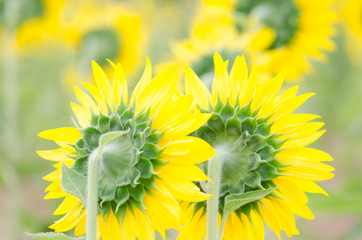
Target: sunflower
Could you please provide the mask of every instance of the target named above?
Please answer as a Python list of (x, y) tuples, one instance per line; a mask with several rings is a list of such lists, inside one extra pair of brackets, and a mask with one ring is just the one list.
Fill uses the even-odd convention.
[(115, 2), (97, 3), (90, 1), (80, 1), (77, 6), (69, 2), (63, 12), (61, 23), (60, 37), (65, 40), (66, 45), (74, 51), (81, 64), (85, 65), (80, 68), (87, 71), (90, 60), (94, 60), (99, 63), (102, 67), (108, 67), (106, 59), (121, 63), (124, 69), (126, 74), (132, 71), (139, 62), (143, 36), (141, 38), (141, 19), (139, 15), (128, 10), (124, 4)]
[(144, 73), (140, 81), (134, 89), (129, 101), (127, 85), (121, 64), (114, 65), (114, 76), (112, 84), (99, 66), (93, 62), (93, 69), (96, 85), (83, 83), (89, 94), (75, 87), (75, 93), (81, 105), (75, 103), (71, 104), (79, 126), (75, 128), (67, 127), (48, 130), (39, 134), (40, 137), (54, 141), (61, 148), (36, 152), (43, 158), (55, 162), (55, 171), (43, 178), (52, 182), (47, 188), (48, 193), (44, 199), (65, 198), (53, 214), (58, 215), (65, 215), (49, 227), (57, 232), (65, 232), (75, 227), (75, 235), (85, 235), (86, 213), (83, 202), (75, 196), (66, 192), (61, 184), (62, 171), (62, 163), (84, 178), (87, 174), (88, 157), (98, 145), (98, 140), (102, 135), (112, 131), (128, 130), (127, 134), (118, 138), (104, 147), (100, 164), (100, 174), (98, 188), (98, 239), (154, 239), (155, 229), (164, 235), (164, 230), (170, 228), (179, 228), (181, 210), (177, 201), (203, 201), (210, 196), (202, 192), (193, 182), (206, 180), (207, 176), (195, 165), (212, 157), (215, 151), (202, 139), (188, 135), (195, 131), (207, 121), (212, 115), (198, 112), (191, 113), (193, 99), (191, 95), (180, 96), (175, 87), (177, 78), (169, 72), (162, 72), (152, 79), (152, 69), (148, 60)]
[(345, 30), (347, 38), (347, 46), (348, 53), (351, 58), (356, 64), (361, 65), (362, 61), (361, 54), (362, 56), (362, 1), (358, 0), (347, 0), (343, 1), (343, 5), (341, 14), (345, 24)]
[[(64, 4), (63, 0), (56, 1), (48, 0), (18, 0), (16, 7), (7, 7), (3, 1), (0, 1), (1, 9), (1, 25), (6, 24), (8, 28), (12, 28), (12, 31), (16, 29), (17, 36), (16, 37), (16, 42), (17, 46), (22, 53), (28, 52), (34, 49), (34, 46), (40, 46), (54, 44), (59, 28), (59, 17)], [(14, 16), (11, 20), (14, 22), (8, 23), (10, 22), (5, 23), (6, 19), (7, 19), (5, 15), (9, 15)], [(13, 11), (12, 13), (4, 11)]]
[[(229, 29), (233, 29), (241, 36), (245, 35), (249, 36), (250, 41), (244, 48), (251, 46), (255, 46), (250, 49), (254, 55), (261, 54), (257, 58), (261, 73), (272, 74), (274, 75), (281, 71), (281, 65), (288, 68), (287, 79), (294, 79), (299, 77), (301, 73), (310, 71), (309, 58), (323, 60), (325, 57), (322, 50), (330, 51), (334, 50), (334, 45), (330, 38), (334, 33), (334, 29), (331, 25), (337, 17), (329, 7), (334, 0), (317, 1), (299, 0), (278, 0), (274, 1), (260, 0), (234, 0), (222, 1), (204, 0), (201, 12), (207, 12), (211, 17), (208, 18), (202, 17), (197, 18), (192, 31), (195, 38), (204, 39), (214, 36), (221, 28)], [(213, 21), (206, 20), (213, 19)], [(246, 44), (242, 42), (240, 44)]]
[(231, 17), (227, 8), (219, 7), (208, 8), (202, 7), (195, 16), (187, 39), (171, 43), (171, 48), (173, 55), (173, 61), (167, 62), (160, 65), (161, 69), (169, 67), (173, 67), (183, 74), (184, 65), (190, 66), (205, 84), (211, 89), (213, 74), (213, 56), (214, 52), (219, 52), (224, 58), (233, 59), (238, 55), (243, 54), (247, 56), (265, 49), (267, 44), (274, 38), (272, 31), (260, 28), (248, 29), (247, 33), (241, 35), (235, 28)]
[[(229, 74), (227, 70), (228, 61), (223, 61), (219, 54), (215, 53), (214, 59), (215, 65), (215, 78), (213, 82), (211, 93), (191, 69), (186, 68), (186, 77), (185, 90), (187, 94), (195, 94), (194, 104), (204, 112), (213, 114), (206, 124), (196, 131), (194, 135), (203, 139), (216, 149), (216, 156), (221, 155), (221, 171), (218, 212), (220, 221), (224, 216), (226, 203), (233, 196), (243, 194), (251, 194), (266, 189), (271, 189), (270, 193), (259, 199), (244, 205), (234, 210), (225, 220), (223, 239), (264, 239), (264, 222), (271, 228), (280, 239), (280, 230), (284, 231), (290, 237), (298, 233), (295, 222), (294, 214), (310, 219), (315, 218), (306, 204), (308, 200), (305, 192), (328, 194), (314, 182), (333, 178), (333, 168), (323, 163), (332, 159), (327, 153), (307, 146), (319, 138), (325, 131), (318, 131), (324, 124), (320, 122), (309, 122), (319, 116), (310, 114), (294, 114), (293, 112), (314, 94), (308, 93), (296, 96), (298, 87), (293, 87), (278, 94), (286, 74), (284, 70), (274, 78), (261, 84), (258, 83), (258, 74), (256, 65), (248, 74), (248, 68), (244, 57), (237, 57)], [(195, 203), (182, 202), (185, 212), (184, 225), (178, 239), (202, 240), (206, 233), (206, 201)], [(214, 182), (206, 163), (199, 163), (202, 169)], [(210, 188), (203, 182), (199, 182), (199, 186), (204, 189)]]

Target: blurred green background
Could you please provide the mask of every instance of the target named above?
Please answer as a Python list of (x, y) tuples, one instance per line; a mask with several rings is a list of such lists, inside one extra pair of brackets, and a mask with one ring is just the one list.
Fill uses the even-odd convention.
[[(41, 178), (52, 171), (52, 163), (43, 159), (36, 155), (35, 150), (51, 149), (56, 146), (37, 137), (38, 132), (48, 129), (73, 125), (71, 117), (70, 101), (76, 101), (70, 84), (80, 85), (66, 77), (65, 71), (73, 66), (80, 59), (75, 50), (55, 41), (48, 45), (41, 43), (39, 48), (32, 44), (12, 48), (10, 42), (14, 39), (4, 22), (1, 31), (3, 44), (2, 51), (0, 105), (1, 144), (0, 153), (0, 240), (14, 239), (28, 239), (22, 232), (33, 232), (50, 231), (47, 227), (57, 218), (51, 214), (60, 202), (56, 200), (43, 200), (47, 183)], [(309, 205), (317, 219), (310, 221), (297, 217), (300, 234), (291, 239), (342, 240), (348, 239), (355, 240), (362, 239), (362, 72), (361, 63), (351, 60), (346, 48), (350, 47), (342, 23), (336, 23), (337, 34), (334, 38), (338, 50), (329, 54), (325, 62), (312, 62), (314, 73), (305, 76), (303, 81), (299, 82), (301, 92), (313, 92), (317, 94), (297, 111), (312, 113), (322, 116), (327, 133), (313, 145), (331, 154), (336, 160), (330, 164), (336, 169), (334, 178), (320, 184), (331, 196), (309, 194), (310, 200)], [(149, 56), (154, 66), (169, 57), (169, 43), (186, 37), (190, 22), (198, 5), (197, 1), (171, 1), (153, 0), (151, 1), (122, 1), (127, 7), (141, 16), (145, 38), (143, 43), (139, 64), (135, 66), (129, 79), (137, 79), (145, 62), (145, 56)], [(9, 67), (14, 67), (16, 81), (8, 83), (5, 78), (9, 72)], [(266, 233), (266, 239), (277, 239), (272, 233)], [(168, 234), (171, 240), (177, 234), (171, 230)], [(1, 0), (0, 7), (7, 1)]]

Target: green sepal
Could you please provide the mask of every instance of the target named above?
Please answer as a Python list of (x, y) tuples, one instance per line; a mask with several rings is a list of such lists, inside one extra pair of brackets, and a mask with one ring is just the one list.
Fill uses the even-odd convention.
[(259, 154), (253, 153), (251, 153), (248, 158), (248, 164), (246, 168), (249, 172), (250, 171), (254, 170), (258, 168), (262, 161)]
[(249, 171), (244, 180), (246, 185), (252, 188), (256, 188), (261, 187), (262, 189), (261, 182), (261, 178), (260, 174), (256, 171), (251, 171), (250, 173)]
[(110, 124), (109, 126), (110, 119), (109, 117), (101, 113), (100, 114), (98, 120), (98, 126), (100, 130), (102, 133), (106, 133), (110, 131)]
[(150, 178), (147, 179), (143, 178), (142, 178), (139, 180), (141, 184), (145, 187), (147, 188), (144, 190), (150, 190), (154, 189), (158, 190), (157, 189), (156, 183), (154, 177)]
[(255, 118), (249, 117), (245, 118), (242, 122), (242, 127), (243, 131), (247, 131), (251, 136), (254, 133), (257, 126), (257, 124), (255, 120)]
[(276, 151), (272, 146), (268, 145), (266, 145), (266, 146), (258, 151), (258, 154), (262, 160), (269, 161), (273, 160), (274, 157), (276, 153)]
[(265, 123), (261, 123), (263, 124), (258, 124), (257, 128), (255, 133), (258, 134), (265, 136), (268, 136), (270, 134), (271, 124)]
[(219, 96), (218, 95), (218, 99), (215, 105), (215, 106), (211, 111), (211, 112), (215, 112), (219, 113), (224, 105)]
[(240, 120), (235, 116), (231, 118), (229, 118), (226, 122), (226, 134), (231, 135), (240, 136), (242, 133), (242, 128)]
[(109, 121), (109, 125), (110, 131), (119, 131), (124, 129), (119, 117), (117, 114), (113, 114), (115, 115), (112, 115)]
[(145, 144), (142, 150), (141, 156), (142, 158), (153, 159), (159, 159), (161, 154), (163, 150), (163, 149), (154, 144), (150, 143), (145, 143)]
[(139, 132), (135, 134), (133, 141), (134, 146), (139, 149), (140, 149), (144, 146), (145, 142), (145, 137), (143, 132)]
[(260, 175), (262, 180), (264, 181), (269, 180), (271, 180), (279, 176), (279, 174), (277, 168), (276, 168), (270, 164), (266, 162), (262, 162), (264, 163), (261, 163), (257, 170)]
[(119, 104), (118, 105), (115, 109), (114, 111), (114, 115), (116, 115), (121, 116), (124, 112), (125, 111), (129, 108), (128, 107), (125, 103), (123, 99), (121, 99)]
[[(159, 142), (162, 138), (164, 134), (164, 131), (163, 131), (159, 133), (153, 132), (149, 134), (145, 133), (146, 139), (145, 138), (146, 143), (150, 143), (155, 144)], [(147, 129), (146, 130), (147, 132)]]
[(99, 115), (94, 113), (91, 109), (91, 123), (90, 121), (91, 126), (96, 126), (98, 125), (98, 121)]
[(158, 169), (166, 165), (167, 163), (168, 165), (168, 161), (164, 161), (155, 159), (151, 159), (152, 164), (154, 169)]
[(109, 213), (111, 211), (112, 207), (111, 201), (102, 201), (99, 205), (99, 210), (102, 215), (102, 216), (105, 220), (105, 215)]
[(196, 202), (192, 205), (194, 205), (193, 216), (200, 210), (202, 211), (202, 215), (201, 213), (200, 218), (206, 213), (206, 203), (205, 201), (203, 202)]
[(125, 123), (134, 117), (134, 111), (132, 109), (128, 108), (122, 112), (121, 115), (120, 120), (121, 118), (121, 122)]
[(24, 233), (27, 235), (35, 239), (42, 240), (85, 240), (85, 237), (72, 237), (68, 236), (63, 233), (51, 232), (47, 232), (45, 233)]
[(144, 111), (136, 117), (136, 122), (137, 124), (141, 124), (141, 123), (150, 121), (150, 108), (149, 108), (145, 111)]
[(216, 132), (223, 132), (225, 130), (225, 126), (224, 122), (222, 118), (219, 114), (215, 113), (213, 113), (213, 114), (207, 122), (207, 125), (211, 128)]
[(125, 216), (127, 209), (127, 204), (122, 204), (124, 205), (120, 205), (120, 206), (116, 212), (117, 214), (115, 215), (120, 216), (122, 224), (123, 224)]
[(248, 117), (251, 117), (253, 115), (251, 110), (250, 103), (249, 104), (241, 108), (237, 111), (237, 117), (240, 119), (244, 119)]
[(130, 195), (128, 190), (127, 187), (118, 187), (116, 191), (115, 197), (115, 201), (117, 205), (116, 208), (115, 212), (117, 213), (118, 212), (120, 207), (128, 200)]
[(72, 169), (67, 167), (63, 162), (62, 164), (61, 187), (65, 192), (74, 196), (81, 200), (84, 205), (86, 205), (86, 196), (87, 182), (87, 178), (79, 173)]
[(149, 127), (151, 124), (151, 122), (149, 121), (147, 121), (136, 125), (136, 132), (141, 132), (145, 131), (145, 129)]
[(251, 152), (257, 152), (264, 147), (266, 143), (268, 138), (264, 136), (257, 134), (253, 135), (252, 136), (250, 142), (248, 145), (248, 149), (249, 148)]
[(235, 110), (233, 106), (230, 105), (229, 101), (227, 101), (225, 105), (221, 108), (220, 113), (220, 114), (224, 121), (228, 121), (226, 120), (230, 118), (234, 115)]
[(281, 140), (277, 140), (276, 137), (278, 136), (273, 137), (275, 138), (269, 138), (267, 142), (270, 145), (274, 147), (274, 149), (280, 149), (283, 144), (287, 141), (287, 139)]
[(216, 137), (217, 135), (215, 131), (213, 129), (206, 125), (205, 125), (201, 127), (196, 131), (196, 137), (197, 135), (200, 139), (201, 138), (207, 142), (211, 143)]
[(239, 193), (237, 194), (244, 193), (245, 189), (245, 182), (242, 180), (240, 180), (238, 184), (235, 184), (229, 188), (229, 193), (232, 194)]
[(145, 158), (143, 158), (141, 157), (138, 162), (136, 166), (139, 171), (141, 172), (141, 178), (148, 178), (152, 177), (155, 173), (154, 174), (153, 166), (150, 160)]
[(141, 202), (137, 201), (132, 198), (129, 198), (129, 201), (127, 202), (129, 209), (133, 209), (131, 210), (132, 214), (134, 214), (133, 207), (133, 206), (139, 209), (140, 210), (146, 215), (145, 211), (144, 210), (143, 202)]
[(99, 130), (94, 127), (88, 127), (82, 130), (81, 131), (83, 135), (83, 139), (85, 143), (86, 144), (92, 149), (94, 149), (98, 147), (98, 143), (99, 139), (102, 134)]
[(143, 203), (143, 200), (145, 192), (143, 185), (139, 184), (134, 187), (128, 186), (128, 190), (130, 194), (131, 197), (135, 200), (139, 202)]

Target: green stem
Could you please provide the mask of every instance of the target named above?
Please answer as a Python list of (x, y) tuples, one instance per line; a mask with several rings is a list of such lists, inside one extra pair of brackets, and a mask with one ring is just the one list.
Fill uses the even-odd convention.
[(222, 240), (224, 229), (226, 223), (227, 217), (223, 217), (220, 224), (219, 233), (218, 232), (219, 236), (219, 240)]
[(101, 146), (97, 149), (90, 155), (88, 163), (88, 172), (87, 195), (87, 203), (86, 210), (87, 214), (86, 223), (86, 240), (96, 240), (97, 232), (98, 200), (98, 186), (99, 164), (103, 148), (103, 146)]
[(208, 184), (208, 193), (213, 195), (207, 201), (207, 236), (208, 240), (218, 240), (218, 220), (219, 198), (219, 193), (221, 178), (222, 158), (222, 154), (217, 150), (215, 156), (209, 160), (208, 165), (208, 177), (213, 181)]

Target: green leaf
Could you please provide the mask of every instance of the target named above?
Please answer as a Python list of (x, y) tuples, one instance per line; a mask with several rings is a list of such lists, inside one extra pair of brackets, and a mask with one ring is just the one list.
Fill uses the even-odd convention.
[(223, 214), (221, 223), (219, 231), (219, 236), (222, 237), (223, 231), (224, 226), (227, 220), (231, 213), (245, 205), (252, 202), (262, 199), (262, 198), (267, 196), (273, 192), (276, 188), (269, 188), (269, 189), (253, 191), (241, 194), (232, 194), (225, 197), (224, 210), (224, 214)]
[(44, 240), (85, 240), (85, 237), (70, 237), (62, 233), (48, 232), (44, 233), (24, 233), (27, 235), (35, 239)]
[(63, 162), (62, 167), (61, 186), (65, 192), (72, 195), (76, 197), (82, 201), (85, 206), (86, 204), (86, 197), (87, 179), (86, 177), (80, 174), (74, 170), (70, 168), (68, 168)]
[(268, 188), (270, 189), (251, 191), (246, 193), (238, 194), (231, 194), (226, 197), (225, 198), (224, 211), (224, 215), (223, 217), (227, 215), (227, 216), (231, 214), (232, 212), (246, 204), (254, 201), (259, 200), (273, 192), (276, 188)]
[(102, 135), (99, 140), (99, 144), (100, 146), (104, 146), (104, 145), (118, 137), (123, 135), (129, 132), (129, 128), (127, 131), (117, 131), (109, 132), (105, 134)]

